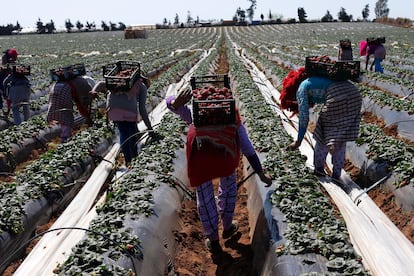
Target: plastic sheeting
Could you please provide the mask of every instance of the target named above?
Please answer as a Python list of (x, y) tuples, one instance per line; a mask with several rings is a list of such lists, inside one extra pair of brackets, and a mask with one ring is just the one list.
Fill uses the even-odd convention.
[[(50, 194), (46, 197), (41, 198), (27, 202), (24, 207), (25, 215), (22, 217), (24, 230), (21, 234), (13, 235), (8, 232), (3, 232), (0, 236), (0, 273), (2, 273), (9, 263), (19, 256), (19, 254), (23, 253), (27, 244), (26, 244), (33, 234), (38, 226), (44, 224), (50, 220), (51, 215), (55, 212), (62, 210), (71, 202), (78, 192), (82, 184), (75, 181), (80, 178), (91, 172), (94, 167), (93, 161), (91, 157), (90, 157), (75, 166), (67, 169), (67, 174), (64, 179), (62, 179), (63, 184), (75, 183), (75, 184), (61, 190), (59, 194)], [(96, 152), (98, 154), (104, 154), (108, 149), (110, 141), (103, 140), (100, 145), (97, 145)]]
[(414, 142), (414, 116), (409, 114), (405, 112), (393, 110), (386, 106), (382, 107), (378, 106), (374, 101), (366, 97), (363, 100), (363, 111), (370, 112), (374, 114), (379, 118), (383, 119), (386, 125), (386, 127), (397, 126), (398, 135), (413, 142)]
[(22, 144), (11, 144), (11, 154), (6, 156), (2, 156), (0, 159), (0, 171), (6, 171), (10, 172), (14, 170), (14, 167), (10, 164), (19, 164), (25, 162), (34, 149), (38, 149), (46, 146), (46, 143), (59, 136), (60, 130), (57, 126), (53, 126), (43, 130), (41, 130), (37, 136), (25, 139)]
[[(14, 275), (43, 275), (52, 274), (54, 268), (59, 262), (64, 261), (65, 255), (69, 254), (71, 249), (85, 233), (75, 234), (76, 239), (71, 236), (72, 232), (76, 232), (80, 230), (63, 230), (52, 232), (45, 234), (28, 255), (15, 273)], [(116, 157), (120, 150), (119, 144), (114, 144), (109, 153), (105, 156), (105, 160), (100, 163), (86, 183), (57, 220), (50, 229), (56, 229), (64, 227), (82, 227), (81, 225), (87, 223), (89, 219), (85, 221), (85, 217), (90, 218), (90, 211), (94, 204), (96, 198), (112, 169)], [(72, 241), (70, 244), (68, 240)]]
[[(328, 273), (325, 263), (329, 260), (318, 254), (309, 254), (287, 255), (278, 256), (275, 254), (277, 247), (286, 243), (286, 241), (283, 236), (286, 230), (287, 226), (283, 219), (285, 215), (271, 203), (270, 197), (274, 191), (274, 187), (265, 188), (258, 177), (256, 174), (255, 176), (249, 179), (246, 185), (248, 196), (247, 207), (249, 211), (249, 216), (250, 236), (253, 238), (251, 244), (254, 254), (252, 274), (257, 275), (298, 275), (312, 271), (313, 272)], [(247, 161), (245, 160), (245, 168), (247, 168)], [(247, 170), (245, 174), (251, 174)]]
[(414, 100), (414, 96), (413, 92), (410, 88), (395, 84), (384, 82), (380, 80), (368, 79), (368, 78), (364, 76), (362, 80), (368, 84), (368, 85), (380, 88), (383, 90), (388, 91), (396, 95), (398, 95), (402, 97), (406, 97), (406, 95), (409, 99)]

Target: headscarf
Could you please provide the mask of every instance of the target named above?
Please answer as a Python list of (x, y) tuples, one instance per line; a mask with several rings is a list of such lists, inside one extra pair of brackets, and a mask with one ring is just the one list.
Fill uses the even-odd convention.
[(296, 93), (301, 82), (305, 80), (308, 76), (306, 72), (304, 66), (296, 70), (291, 70), (288, 74), (283, 80), (282, 84), (283, 86), (280, 97), (281, 103), (281, 109), (287, 109), (291, 111), (295, 114), (298, 113), (298, 104), (296, 98)]

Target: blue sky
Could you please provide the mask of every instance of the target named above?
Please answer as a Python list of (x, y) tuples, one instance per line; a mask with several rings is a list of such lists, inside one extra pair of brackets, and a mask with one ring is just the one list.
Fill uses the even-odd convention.
[[(12, 12), (8, 12), (2, 7), (0, 25), (14, 24), (18, 21), (22, 27), (34, 27), (39, 18), (43, 23), (49, 23), (52, 19), (57, 27), (64, 26), (65, 20), (70, 19), (73, 24), (78, 20), (82, 23), (94, 22), (100, 27), (101, 21), (117, 23), (122, 22), (128, 25), (149, 24), (162, 23), (163, 19), (173, 22), (175, 15), (178, 14), (180, 21), (185, 22), (189, 11), (193, 18), (207, 19), (231, 19), (238, 8), (246, 9), (251, 5), (249, 0), (211, 0), (207, 1), (187, 0), (149, 0), (144, 1), (122, 0), (111, 1), (93, 0), (71, 0), (67, 1), (45, 0), (21, 0), (16, 2), (17, 7), (11, 7)], [(260, 19), (260, 14), (264, 13), (265, 19), (271, 10), (272, 14), (281, 16), (285, 19), (290, 18), (297, 18), (297, 11), (299, 7), (304, 8), (308, 19), (320, 19), (328, 10), (335, 19), (341, 7), (345, 8), (346, 12), (355, 19), (362, 17), (361, 12), (367, 3), (370, 9), (370, 19), (375, 18), (375, 4), (377, 0), (358, 1), (354, 0), (337, 1), (317, 0), (289, 0), (285, 1), (273, 0), (257, 0), (257, 6), (254, 19)], [(389, 17), (402, 17), (414, 19), (414, 1), (408, 0), (388, 0)]]

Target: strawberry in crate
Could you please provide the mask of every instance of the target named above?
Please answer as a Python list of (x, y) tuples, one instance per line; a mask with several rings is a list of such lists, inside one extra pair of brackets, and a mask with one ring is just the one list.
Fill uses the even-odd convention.
[(212, 86), (206, 86), (201, 88), (197, 88), (192, 91), (193, 95), (193, 100), (194, 122), (195, 126), (215, 125), (220, 124), (229, 124), (234, 123), (235, 117), (235, 102), (233, 98), (232, 93), (230, 89), (225, 87), (220, 88)]
[(207, 87), (199, 88), (193, 90), (193, 95), (194, 99), (199, 100), (217, 100), (232, 99), (232, 93), (230, 89), (225, 87), (221, 88), (217, 88), (213, 86), (205, 86)]

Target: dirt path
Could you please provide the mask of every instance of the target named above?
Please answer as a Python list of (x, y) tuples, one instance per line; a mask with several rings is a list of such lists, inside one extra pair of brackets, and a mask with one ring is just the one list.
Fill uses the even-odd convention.
[[(204, 244), (205, 238), (203, 233), (196, 206), (196, 202), (188, 200), (182, 203), (183, 210), (181, 216), (183, 223), (183, 227), (179, 233), (175, 233), (179, 244), (175, 258), (174, 263), (176, 273), (181, 276), (197, 276), (220, 275), (226, 276), (237, 275), (251, 275), (253, 255), (250, 244), (248, 215), (247, 204), (247, 195), (245, 186), (241, 185), (238, 191), (234, 219), (238, 221), (239, 225), (238, 233), (230, 239), (225, 241), (220, 241), (223, 251), (219, 254), (211, 255)], [(216, 69), (216, 74), (227, 74), (229, 66), (227, 55), (225, 50), (224, 39), (222, 43)], [(237, 175), (238, 182), (245, 177), (243, 174), (242, 165), (240, 165)], [(219, 228), (219, 233), (223, 232), (221, 222)]]
[[(223, 249), (222, 253), (213, 255), (208, 251), (204, 244), (205, 239), (197, 211), (195, 201), (185, 201), (182, 205), (183, 208), (181, 216), (183, 223), (183, 227), (180, 232), (176, 234), (179, 244), (174, 262), (175, 270), (178, 275), (183, 276), (197, 276), (220, 275), (226, 276), (237, 275), (250, 275), (252, 264), (253, 254), (250, 245), (248, 215), (248, 211), (246, 206), (247, 198), (246, 188), (242, 185), (238, 192), (234, 219), (239, 222), (239, 232), (230, 239), (225, 241), (221, 240), (220, 242)], [(245, 177), (240, 173), (238, 173), (238, 182)], [(222, 228), (220, 223), (219, 233), (221, 233)]]

